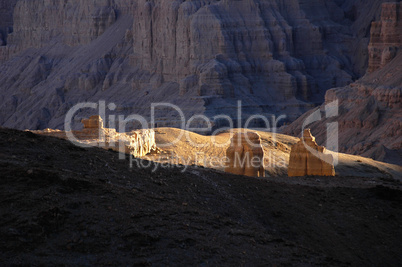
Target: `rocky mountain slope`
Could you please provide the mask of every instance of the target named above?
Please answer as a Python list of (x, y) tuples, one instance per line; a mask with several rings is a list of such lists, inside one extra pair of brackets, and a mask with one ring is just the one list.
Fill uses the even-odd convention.
[[(203, 1), (119, 0), (86, 1), (78, 0), (56, 1), (35, 0), (1, 1), (0, 26), (2, 44), (0, 54), (0, 125), (23, 129), (62, 128), (65, 114), (70, 107), (81, 101), (106, 100), (117, 104), (116, 113), (150, 115), (150, 102), (168, 102), (179, 105), (187, 118), (195, 114), (214, 115), (224, 113), (234, 117), (237, 113), (235, 109), (238, 98), (243, 101), (243, 117), (252, 114), (286, 114), (288, 120), (292, 121), (316, 103), (322, 103), (325, 90), (338, 86), (344, 86), (363, 75), (367, 67), (368, 57), (367, 46), (371, 21), (379, 17), (382, 0), (365, 1), (323, 0), (277, 0), (273, 1), (251, 0), (234, 1), (224, 0)], [(158, 114), (158, 125), (177, 126), (177, 112), (164, 108)], [(90, 112), (86, 110), (77, 115), (77, 122), (82, 117), (88, 117)]]
[(278, 177), (261, 179), (234, 175), (201, 168), (190, 167), (182, 174), (183, 166), (173, 166), (152, 172), (154, 163), (145, 168), (129, 167), (129, 160), (119, 160), (116, 152), (96, 148), (86, 149), (76, 147), (67, 141), (9, 129), (0, 129), (0, 235), (0, 255), (3, 265), (63, 265), (67, 266), (108, 265), (204, 265), (351, 266), (399, 266), (401, 262), (402, 208), (401, 184), (391, 179), (343, 177), (293, 178)]
[(337, 117), (325, 118), (325, 104), (304, 114), (292, 124), (284, 128), (283, 133), (295, 136), (300, 134), (303, 124), (310, 115), (319, 110), (322, 115), (322, 119), (313, 123), (308, 126), (319, 141), (324, 144), (330, 134), (327, 130), (327, 123), (337, 122), (339, 126), (339, 151), (350, 154), (360, 155), (378, 160), (401, 165), (402, 159), (402, 117), (401, 94), (402, 90), (400, 86), (395, 87), (387, 84), (385, 80), (389, 79), (401, 84), (402, 58), (402, 52), (398, 57), (385, 68), (368, 75), (363, 79), (346, 87), (332, 89), (327, 92), (326, 103), (339, 100), (339, 113)]
[[(302, 129), (303, 124), (310, 115), (320, 110), (324, 118), (308, 125), (319, 142), (325, 144), (327, 137), (327, 123), (339, 122), (339, 148), (341, 152), (356, 154), (391, 163), (402, 164), (402, 19), (402, 3), (383, 4), (381, 21), (373, 23), (374, 26), (371, 33), (372, 38), (370, 44), (370, 64), (368, 74), (356, 82), (348, 86), (328, 90), (325, 99), (325, 104), (306, 113), (293, 123), (285, 128), (284, 133), (295, 135), (299, 135)], [(330, 118), (325, 118), (325, 108), (326, 104), (335, 101), (339, 101), (338, 115)]]

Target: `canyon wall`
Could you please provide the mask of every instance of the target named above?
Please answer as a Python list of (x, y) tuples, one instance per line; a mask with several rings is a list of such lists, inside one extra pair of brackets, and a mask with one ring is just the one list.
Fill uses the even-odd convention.
[(17, 0), (0, 0), (0, 46), (4, 46), (7, 45), (7, 40), (8, 34), (12, 33), (13, 31), (13, 12), (15, 4), (16, 4)]
[[(314, 122), (308, 126), (316, 137), (319, 143), (324, 144), (334, 132), (326, 128), (329, 123), (338, 123), (339, 131), (339, 151), (347, 153), (360, 155), (400, 165), (402, 161), (402, 52), (402, 31), (400, 27), (402, 23), (401, 14), (401, 3), (384, 3), (381, 20), (373, 24), (371, 35), (373, 39), (370, 42), (370, 58), (368, 72), (365, 76), (348, 86), (331, 89), (327, 91), (324, 104), (306, 113), (290, 125), (284, 128), (283, 133), (294, 135), (300, 135), (304, 124), (313, 113), (320, 112), (322, 119)], [(327, 104), (334, 102), (338, 101), (336, 116), (326, 117)], [(393, 51), (392, 56), (387, 52)]]
[[(112, 111), (121, 115), (138, 114), (149, 120), (151, 102), (169, 102), (180, 107), (186, 119), (195, 114), (201, 114), (211, 118), (216, 127), (227, 122), (212, 118), (219, 113), (237, 117), (237, 101), (242, 100), (242, 120), (253, 114), (268, 116), (275, 115), (286, 115), (286, 120), (292, 121), (304, 112), (322, 102), (327, 89), (348, 84), (362, 75), (367, 66), (368, 31), (371, 21), (379, 15), (381, 0), (367, 2), (334, 0), (285, 0), (265, 1), (259, 0), (223, 1), (213, 0), (209, 1), (113, 0), (90, 1), (76, 0), (57, 1), (37, 0), (18, 0), (13, 11), (12, 33), (8, 34), (6, 46), (0, 48), (0, 125), (24, 129), (63, 128), (66, 112), (78, 102), (104, 100), (117, 105)], [(157, 126), (181, 126), (181, 117), (176, 111), (166, 107), (156, 109)], [(74, 120), (77, 126), (82, 117), (87, 117), (97, 111), (85, 109), (77, 113)], [(203, 122), (194, 122), (194, 128)]]
[(369, 48), (369, 61), (368, 74), (387, 65), (396, 55), (402, 44), (402, 4), (399, 2), (391, 2), (382, 4), (381, 20), (372, 23)]

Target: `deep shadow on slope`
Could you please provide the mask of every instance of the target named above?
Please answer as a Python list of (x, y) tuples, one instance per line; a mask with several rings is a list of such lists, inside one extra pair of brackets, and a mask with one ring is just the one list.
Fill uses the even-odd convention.
[(259, 179), (232, 175), (199, 168), (191, 168), (182, 174), (180, 166), (169, 169), (161, 169), (152, 174), (151, 169), (129, 168), (128, 160), (118, 160), (118, 153), (95, 148), (87, 149), (78, 148), (66, 141), (14, 130), (0, 129), (0, 209), (2, 214), (0, 224), (0, 257), (5, 264), (90, 265), (126, 265), (134, 263), (142, 265), (160, 264), (181, 265), (265, 264), (338, 266), (347, 265), (378, 265), (399, 266), (402, 261), (400, 250), (402, 246), (402, 196), (400, 183), (375, 179), (357, 179), (352, 177), (318, 178), (294, 178)]

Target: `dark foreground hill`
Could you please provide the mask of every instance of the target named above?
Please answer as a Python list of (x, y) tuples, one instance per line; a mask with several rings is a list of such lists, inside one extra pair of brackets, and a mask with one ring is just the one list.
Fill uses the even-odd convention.
[(115, 152), (93, 148), (87, 149), (78, 148), (66, 141), (14, 130), (0, 129), (0, 236), (0, 257), (5, 265), (142, 265), (266, 265), (325, 266), (370, 265), (400, 266), (402, 262), (402, 199), (401, 184), (393, 180), (367, 179), (348, 177), (321, 178), (289, 178), (283, 177), (260, 179), (231, 175), (205, 169), (192, 167), (182, 174), (180, 166), (168, 169), (161, 169), (153, 173), (151, 168), (129, 168), (129, 160), (120, 160)]

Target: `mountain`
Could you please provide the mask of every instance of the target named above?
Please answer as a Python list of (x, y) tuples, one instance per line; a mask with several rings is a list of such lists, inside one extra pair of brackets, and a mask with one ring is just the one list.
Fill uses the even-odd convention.
[[(318, 141), (324, 144), (327, 134), (327, 123), (339, 122), (339, 148), (341, 152), (360, 155), (387, 162), (401, 165), (402, 161), (402, 41), (402, 3), (398, 3), (387, 3), (382, 5), (382, 11), (381, 20), (374, 22), (371, 32), (371, 40), (369, 46), (369, 52), (370, 56), (368, 72), (364, 77), (346, 87), (335, 88), (327, 91), (324, 104), (308, 112), (284, 129), (283, 133), (294, 135), (299, 135), (302, 130), (303, 124), (311, 114), (321, 110), (324, 118), (306, 126), (310, 128)], [(327, 104), (338, 100), (338, 115), (327, 119), (324, 114)]]
[[(247, 118), (250, 114), (271, 115), (286, 115), (286, 121), (292, 121), (309, 109), (323, 102), (326, 89), (349, 84), (364, 74), (367, 68), (369, 54), (367, 49), (371, 22), (379, 18), (381, 1), (339, 0), (275, 0), (207, 1), (113, 0), (91, 1), (74, 0), (58, 1), (32, 0), (0, 0), (0, 29), (1, 35), (0, 64), (0, 125), (22, 129), (63, 128), (66, 111), (79, 102), (105, 100), (118, 106), (113, 113), (122, 115), (139, 114), (149, 120), (151, 103), (168, 102), (179, 106), (187, 119), (195, 114), (204, 115), (210, 118), (218, 114), (237, 115), (237, 101), (242, 100), (242, 117)], [(176, 111), (162, 106), (156, 114), (158, 126), (178, 126), (180, 119)], [(76, 114), (76, 122), (96, 111), (86, 109)], [(214, 119), (215, 127), (226, 124), (225, 120)]]

